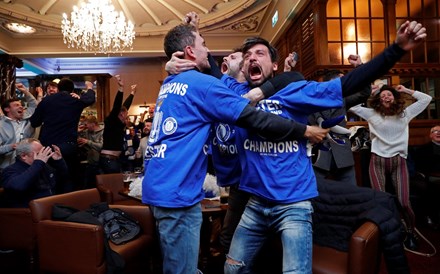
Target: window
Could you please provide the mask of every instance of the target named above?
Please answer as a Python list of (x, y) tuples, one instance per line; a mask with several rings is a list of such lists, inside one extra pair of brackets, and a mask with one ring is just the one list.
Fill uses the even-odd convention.
[(380, 52), (385, 48), (385, 40), (384, 17), (383, 5), (380, 0), (366, 0), (362, 1), (348, 0), (329, 0), (327, 4), (327, 29), (328, 39), (329, 59), (331, 65), (348, 65), (347, 57), (351, 54), (359, 54), (363, 61), (367, 61)]
[[(427, 28), (427, 38), (424, 46), (420, 46), (402, 59), (400, 63), (412, 64), (414, 65), (421, 64), (426, 68), (433, 67), (437, 67), (440, 61), (439, 57), (440, 29), (438, 22), (440, 13), (439, 0), (397, 0), (395, 8), (397, 26), (408, 20), (415, 20), (422, 23)], [(426, 110), (417, 117), (419, 119), (436, 119), (440, 118), (440, 78), (430, 76), (425, 77), (421, 76), (400, 78), (400, 83), (404, 85), (426, 93), (432, 96), (433, 100)]]

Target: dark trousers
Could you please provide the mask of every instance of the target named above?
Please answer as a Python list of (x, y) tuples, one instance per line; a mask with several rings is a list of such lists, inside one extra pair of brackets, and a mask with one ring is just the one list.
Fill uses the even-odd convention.
[(106, 174), (117, 173), (121, 173), (122, 171), (120, 162), (119, 158), (113, 159), (108, 158), (101, 155), (99, 161), (99, 165), (102, 172), (102, 173)]
[(220, 243), (224, 250), (225, 254), (228, 254), (233, 235), (238, 224), (244, 211), (250, 196), (249, 193), (242, 191), (238, 189), (238, 184), (230, 186), (228, 201), (228, 207), (223, 223), (223, 225), (220, 236)]
[(80, 186), (75, 186), (75, 182), (79, 182), (79, 160), (77, 152), (78, 151), (78, 147), (76, 142), (64, 142), (57, 145), (60, 149), (62, 156), (64, 159), (68, 168), (68, 172), (69, 176), (59, 184), (56, 188), (57, 193), (65, 193), (73, 191)]

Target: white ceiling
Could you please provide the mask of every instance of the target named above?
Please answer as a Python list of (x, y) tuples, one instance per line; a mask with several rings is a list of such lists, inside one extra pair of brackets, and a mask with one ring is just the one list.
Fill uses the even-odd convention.
[[(55, 0), (0, 0), (0, 51), (24, 60), (25, 70), (30, 70), (37, 74), (57, 74), (57, 67), (61, 65), (64, 73), (79, 74), (84, 74), (91, 70), (96, 71), (105, 70), (109, 67), (128, 62), (139, 62), (146, 58), (163, 57), (163, 37), (170, 28), (182, 22), (184, 15), (191, 11), (196, 11), (200, 16), (200, 30), (203, 34), (209, 48), (213, 54), (221, 55), (226, 53), (241, 43), (248, 36), (261, 36), (271, 41), (277, 38), (293, 17), (307, 0), (111, 0), (117, 11), (123, 11), (126, 17), (135, 24), (136, 37), (134, 43), (133, 50), (119, 55), (96, 55), (69, 48), (63, 42), (60, 26), (63, 12), (70, 16), (73, 5), (78, 5), (83, 1)], [(8, 22), (15, 22), (24, 23), (35, 28), (37, 32), (31, 35), (20, 35), (7, 30), (3, 25)], [(278, 16), (278, 22), (272, 26), (272, 20), (276, 12)], [(63, 70), (69, 67), (69, 73)]]

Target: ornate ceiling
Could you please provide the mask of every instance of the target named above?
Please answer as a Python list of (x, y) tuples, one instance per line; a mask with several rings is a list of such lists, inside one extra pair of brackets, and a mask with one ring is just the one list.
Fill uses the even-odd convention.
[[(112, 0), (115, 9), (124, 13), (126, 18), (130, 20), (135, 26), (136, 37), (134, 43), (133, 50), (123, 54), (123, 58), (136, 57), (153, 57), (164, 56), (163, 49), (163, 36), (171, 28), (181, 22), (187, 12), (196, 11), (200, 16), (200, 31), (204, 36), (210, 50), (215, 54), (224, 54), (241, 43), (248, 36), (261, 36), (269, 40), (275, 39), (302, 5), (308, 1), (294, 0), (133, 0)], [(63, 12), (69, 16), (74, 4), (78, 6), (83, 1), (61, 0), (0, 0), (0, 50), (8, 54), (16, 56), (30, 63), (41, 63), (42, 58), (47, 61), (56, 57), (58, 64), (63, 57), (86, 57), (95, 57), (94, 53), (85, 53), (75, 49), (68, 48), (63, 42), (60, 26)], [(11, 22), (24, 23), (35, 28), (37, 32), (29, 35), (17, 34), (7, 29), (4, 25)], [(273, 16), (278, 14), (278, 22), (272, 24)]]

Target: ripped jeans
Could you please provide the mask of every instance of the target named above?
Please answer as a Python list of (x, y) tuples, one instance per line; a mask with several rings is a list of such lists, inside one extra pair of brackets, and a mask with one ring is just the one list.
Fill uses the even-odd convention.
[(233, 237), (229, 253), (224, 266), (224, 274), (247, 273), (252, 273), (252, 266), (255, 256), (256, 256), (271, 232), (280, 235), (283, 248), (283, 273), (296, 273), (307, 274), (312, 273), (312, 215), (313, 209), (310, 201), (304, 201), (288, 204), (278, 204), (266, 201), (253, 195), (248, 203)]

